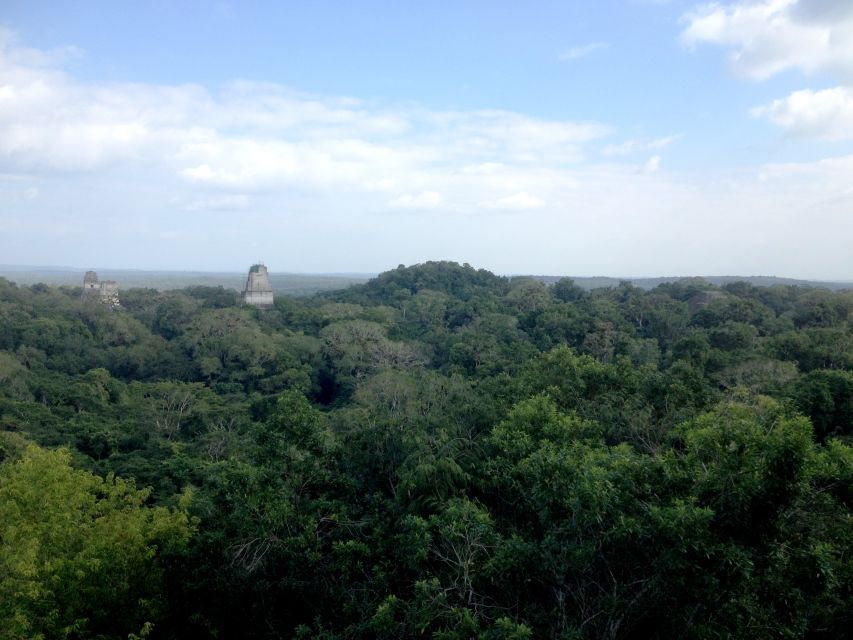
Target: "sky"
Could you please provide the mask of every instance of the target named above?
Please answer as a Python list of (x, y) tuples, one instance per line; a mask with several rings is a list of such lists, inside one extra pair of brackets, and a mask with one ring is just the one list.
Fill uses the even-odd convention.
[(742, 0), (709, 4), (690, 0), (507, 1), (207, 2), (196, 1), (56, 2), (5, 0), (0, 5), (0, 264), (180, 270), (241, 271), (260, 259), (274, 272), (373, 272), (429, 260), (453, 260), (500, 273), (590, 276), (767, 275), (853, 281), (853, 2), (849, 0)]

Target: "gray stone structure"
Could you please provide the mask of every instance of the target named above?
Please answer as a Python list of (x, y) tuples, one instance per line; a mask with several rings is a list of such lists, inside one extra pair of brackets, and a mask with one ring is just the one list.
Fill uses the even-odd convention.
[(117, 282), (111, 280), (105, 281), (99, 281), (96, 271), (87, 271), (84, 276), (82, 299), (85, 301), (94, 301), (102, 303), (112, 308), (116, 308), (120, 306), (119, 293)]
[(248, 275), (246, 286), (242, 294), (242, 303), (261, 308), (271, 308), (273, 305), (273, 293), (267, 268), (263, 263), (251, 265)]

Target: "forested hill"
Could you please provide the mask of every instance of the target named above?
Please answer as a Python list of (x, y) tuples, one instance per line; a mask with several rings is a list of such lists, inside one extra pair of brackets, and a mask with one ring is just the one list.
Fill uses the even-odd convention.
[(80, 300), (80, 287), (18, 286), (0, 278), (0, 638), (136, 639), (415, 638), (499, 640), (541, 638), (842, 638), (851, 626), (853, 459), (853, 292), (689, 280), (643, 289), (626, 282), (590, 292), (567, 278), (549, 286), (533, 278), (509, 278), (443, 261), (395, 269), (349, 289), (298, 298), (279, 296), (271, 310), (240, 307), (236, 291), (202, 285), (174, 291), (123, 289), (119, 310)]
[[(695, 278), (675, 277), (617, 278), (600, 276), (602, 277), (572, 277), (576, 284), (587, 290), (593, 290), (598, 288), (619, 286), (620, 282), (627, 281), (638, 288), (649, 290), (661, 285), (696, 280), (701, 280), (716, 286), (721, 286), (738, 282), (743, 282), (756, 286), (764, 287), (783, 286), (796, 286), (826, 289), (834, 291), (853, 290), (853, 281), (821, 281), (787, 278), (772, 276), (704, 276)], [(559, 276), (531, 276), (537, 280), (547, 284), (552, 284), (563, 278)]]

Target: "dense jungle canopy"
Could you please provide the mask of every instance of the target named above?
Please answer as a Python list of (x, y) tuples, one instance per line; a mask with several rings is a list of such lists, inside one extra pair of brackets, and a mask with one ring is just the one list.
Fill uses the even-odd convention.
[(0, 278), (0, 636), (7, 639), (420, 638), (484, 640), (542, 638), (841, 638), (853, 623), (851, 505), (853, 501), (853, 294), (792, 286), (756, 287), (738, 281), (718, 288), (696, 278), (642, 290), (627, 284), (586, 292), (566, 278), (550, 286), (527, 278), (507, 278), (453, 263), (428, 263), (386, 272), (365, 284), (308, 298), (279, 297), (271, 311), (240, 307), (236, 291), (195, 286), (180, 291), (124, 290), (120, 310), (81, 301), (79, 287), (19, 286)]

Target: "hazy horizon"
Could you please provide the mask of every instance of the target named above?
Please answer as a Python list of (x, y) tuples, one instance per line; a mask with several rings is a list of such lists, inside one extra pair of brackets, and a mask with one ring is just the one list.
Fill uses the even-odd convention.
[[(610, 274), (534, 273), (516, 271), (512, 272), (492, 272), (502, 277), (569, 278), (584, 280), (629, 280), (634, 281), (675, 280), (695, 278), (724, 279), (734, 278), (757, 279), (763, 278), (786, 281), (840, 284), (853, 284), (853, 279), (813, 279), (799, 277), (795, 275), (754, 273), (750, 274), (723, 273), (713, 274)], [(241, 270), (217, 269), (173, 269), (163, 268), (92, 266), (0, 264), (0, 277), (17, 273), (56, 273), (80, 275), (90, 270), (105, 274), (125, 273), (132, 274), (194, 275), (201, 277), (223, 276), (232, 277), (245, 277), (250, 265)], [(332, 277), (365, 281), (397, 267), (395, 265), (376, 272), (336, 271), (286, 271), (269, 268), (269, 274), (279, 276)], [(468, 263), (457, 264), (467, 264), (476, 269), (482, 268), (477, 265)], [(412, 263), (404, 267), (413, 267), (421, 263)]]
[(767, 274), (822, 281), (853, 281), (853, 4), (847, 0), (741, 0), (710, 4), (689, 0), (607, 0), (597, 3), (442, 2), (421, 6), (382, 2), (238, 3), (69, 4), (12, 0), (0, 7), (0, 261), (11, 264), (108, 264), (117, 269), (239, 271), (260, 258), (286, 273), (377, 273), (397, 265), (452, 259), (497, 273), (631, 275)]

